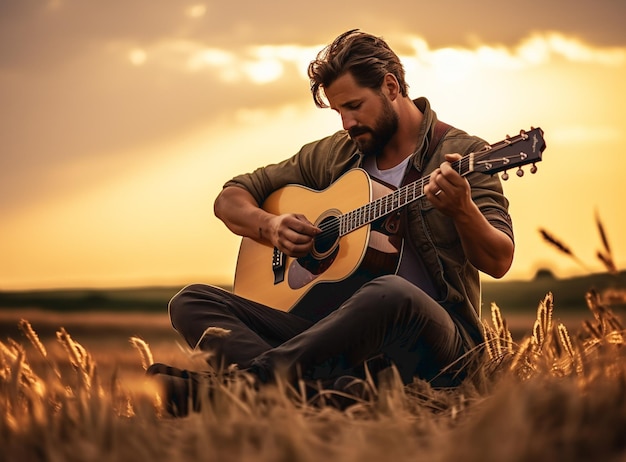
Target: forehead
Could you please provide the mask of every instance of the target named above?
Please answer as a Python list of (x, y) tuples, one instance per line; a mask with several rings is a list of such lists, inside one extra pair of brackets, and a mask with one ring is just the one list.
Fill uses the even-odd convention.
[(331, 108), (336, 109), (355, 101), (370, 97), (376, 93), (371, 88), (359, 85), (351, 73), (348, 72), (340, 76), (330, 85), (323, 89)]

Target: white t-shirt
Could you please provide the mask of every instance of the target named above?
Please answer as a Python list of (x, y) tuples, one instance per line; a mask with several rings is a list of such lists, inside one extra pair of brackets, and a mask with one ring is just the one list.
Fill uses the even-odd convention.
[[(436, 299), (436, 291), (429, 275), (425, 268), (422, 259), (415, 252), (412, 245), (405, 243), (401, 257), (400, 263), (397, 274), (420, 288), (430, 296)], [(363, 167), (371, 177), (382, 181), (397, 188), (400, 186), (407, 170), (407, 166), (411, 157), (407, 157), (403, 162), (389, 169), (379, 171), (375, 156), (367, 156), (364, 160)]]

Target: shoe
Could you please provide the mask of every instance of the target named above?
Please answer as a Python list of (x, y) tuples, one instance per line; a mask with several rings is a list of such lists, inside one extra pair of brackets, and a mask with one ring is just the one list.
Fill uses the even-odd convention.
[(192, 371), (175, 367), (160, 363), (154, 363), (146, 371), (146, 376), (150, 377), (157, 385), (160, 399), (166, 412), (173, 417), (184, 417), (193, 412), (200, 412), (203, 403), (208, 402), (214, 394), (216, 387), (229, 385), (239, 380), (256, 389), (258, 388), (258, 378), (250, 371), (233, 370), (221, 373)]
[(157, 385), (159, 396), (166, 412), (173, 417), (183, 417), (188, 415), (192, 411), (199, 412), (201, 402), (198, 391), (204, 383), (209, 383), (212, 375), (208, 373), (204, 374), (177, 368), (161, 363), (154, 363), (146, 371), (146, 376), (150, 377)]
[(370, 384), (363, 379), (349, 375), (345, 375), (337, 378), (327, 390), (330, 393), (324, 393), (326, 396), (326, 403), (340, 410), (344, 410), (356, 404), (372, 402), (376, 395)]

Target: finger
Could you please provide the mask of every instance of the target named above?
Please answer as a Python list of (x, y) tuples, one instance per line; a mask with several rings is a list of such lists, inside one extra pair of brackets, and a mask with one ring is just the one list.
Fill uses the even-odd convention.
[(458, 171), (454, 168), (450, 162), (443, 162), (440, 167), (441, 175), (444, 177), (448, 178), (450, 177), (459, 175)]
[(452, 153), (450, 154), (445, 154), (445, 159), (446, 161), (451, 163), (456, 161), (462, 158), (462, 155), (457, 153)]
[[(314, 242), (312, 238), (298, 234), (296, 234), (296, 239), (289, 239), (284, 236), (279, 240), (279, 248), (288, 255), (292, 256), (297, 257), (303, 256), (307, 254), (311, 251)], [(305, 241), (299, 242), (302, 238)]]
[(445, 163), (446, 164), (442, 164), (441, 171), (441, 176), (438, 180), (438, 184), (444, 188), (455, 187), (461, 186), (465, 179), (449, 164)]
[(316, 226), (309, 221), (304, 215), (297, 214), (294, 215), (295, 221), (290, 223), (290, 228), (296, 231), (296, 232), (310, 236), (314, 236), (318, 234), (321, 230)]
[(436, 175), (432, 179), (432, 183), (431, 187), (434, 194), (435, 193), (440, 190), (448, 190), (454, 185), (449, 179), (447, 175), (441, 167)]
[(289, 227), (285, 227), (280, 230), (279, 234), (279, 238), (282, 243), (286, 246), (291, 245), (297, 245), (308, 244), (313, 240), (313, 236), (309, 235), (293, 229)]
[(442, 193), (443, 193), (442, 189), (437, 186), (432, 187), (434, 186), (429, 185), (428, 190), (424, 192), (426, 196), (431, 202), (433, 202), (440, 199)]
[(424, 189), (424, 193), (427, 194), (431, 193), (430, 194), (434, 195), (434, 194), (439, 188), (437, 182), (437, 177), (440, 173), (439, 169), (435, 169), (430, 175), (430, 176), (429, 180)]
[(455, 187), (455, 182), (451, 181), (447, 176), (443, 175), (442, 174), (439, 180), (438, 178), (438, 183), (439, 189), (449, 192), (453, 190)]

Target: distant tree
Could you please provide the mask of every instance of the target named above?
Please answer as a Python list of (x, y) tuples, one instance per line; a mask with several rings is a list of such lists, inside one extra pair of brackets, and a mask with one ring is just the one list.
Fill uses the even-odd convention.
[(553, 270), (551, 270), (547, 268), (539, 268), (535, 274), (534, 278), (535, 280), (544, 279), (556, 279), (556, 277), (552, 271)]

